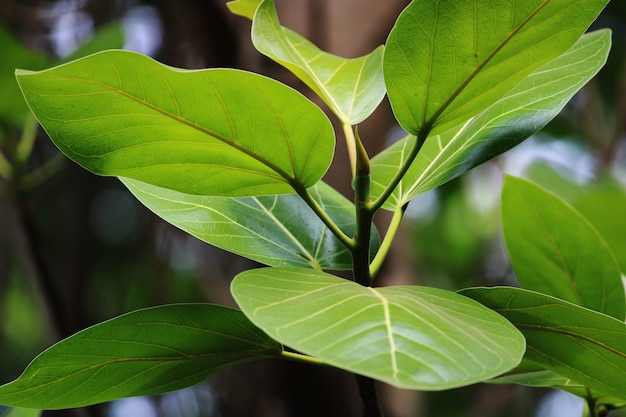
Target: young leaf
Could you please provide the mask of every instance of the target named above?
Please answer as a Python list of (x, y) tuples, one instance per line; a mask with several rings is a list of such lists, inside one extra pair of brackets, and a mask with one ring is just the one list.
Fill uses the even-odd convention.
[[(200, 196), (185, 194), (129, 179), (120, 179), (142, 203), (165, 220), (207, 243), (270, 266), (297, 266), (318, 269), (347, 270), (352, 268), (351, 254), (297, 195), (283, 195), (235, 198)], [(354, 205), (330, 186), (320, 182), (309, 190), (312, 196), (340, 228), (349, 236), (355, 233)], [(371, 244), (373, 252), (377, 249), (380, 243), (379, 235), (375, 232)]]
[(602, 238), (589, 222), (570, 206), (558, 197), (525, 180), (507, 176), (502, 190), (502, 218), (505, 241), (516, 276), (523, 288), (548, 294), (611, 316), (623, 321), (625, 317), (626, 304), (620, 269), (612, 253)]
[(461, 293), (478, 301), (504, 316), (520, 330), (526, 338), (527, 348), (525, 357), (545, 368), (596, 391), (622, 400), (626, 400), (626, 324), (622, 321), (551, 296), (522, 289), (501, 287), (497, 288), (478, 288), (462, 290)]
[(232, 13), (248, 18), (252, 20), (259, 3), (263, 0), (234, 0), (232, 1), (228, 1), (226, 4)]
[(124, 51), (106, 51), (42, 72), (17, 71), (18, 81), (31, 108), (56, 145), (69, 157), (94, 173), (127, 177), (189, 194), (234, 196), (291, 193), (294, 186), (308, 187), (318, 182), (329, 166), (334, 150), (334, 134), (330, 122), (320, 109), (295, 90), (268, 78), (239, 70), (221, 69), (190, 71), (170, 68), (140, 54)]
[(399, 124), (409, 133), (416, 134), (426, 126), (432, 128), (432, 134), (440, 133), (464, 122), (488, 107), (537, 68), (557, 57), (571, 47), (590, 25), (609, 0), (501, 0), (496, 6), (490, 1), (475, 0), (471, 1), (414, 1), (402, 12), (389, 36), (384, 57), (384, 73), (391, 104)]
[(0, 403), (11, 406), (47, 409), (72, 408), (132, 396), (156, 394), (179, 389), (196, 384), (227, 365), (279, 355), (283, 348), (249, 322), (240, 311), (221, 306), (205, 304), (180, 304), (155, 307), (129, 313), (86, 329), (54, 345), (35, 358), (18, 379), (0, 387)]
[(252, 28), (252, 39), (255, 46), (260, 52), (287, 68), (310, 87), (330, 108), (343, 123), (354, 125), (362, 121), (370, 115), (380, 103), (386, 93), (382, 70), (383, 47), (382, 46), (365, 56), (353, 59), (347, 59), (324, 52), (300, 35), (280, 25), (273, 0), (266, 0), (261, 2), (254, 16)]
[[(425, 143), (402, 181), (384, 207), (390, 211), (405, 204), (413, 198), (450, 180), (478, 165), (510, 149), (543, 127), (558, 114), (575, 93), (595, 75), (605, 63), (611, 44), (611, 33), (607, 30), (600, 30), (585, 35), (568, 51), (535, 71), (488, 108), (464, 124), (429, 138)], [(410, 135), (372, 158), (372, 193), (374, 197), (380, 195), (398, 169), (415, 140), (415, 136)]]
[(405, 286), (370, 288), (321, 272), (299, 268), (264, 268), (243, 272), (234, 279), (231, 290), (237, 302), (250, 320), (274, 338), (299, 351), (318, 358), (336, 367), (377, 379), (401, 388), (431, 390), (446, 389), (485, 380), (508, 370), (518, 364), (524, 352), (524, 339), (508, 322), (498, 315), (467, 298), (451, 292), (427, 287)]

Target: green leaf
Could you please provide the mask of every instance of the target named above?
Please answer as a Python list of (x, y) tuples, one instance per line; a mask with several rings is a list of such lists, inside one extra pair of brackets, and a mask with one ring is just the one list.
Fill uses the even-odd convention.
[[(189, 195), (153, 186), (137, 181), (121, 178), (122, 181), (143, 204), (167, 221), (205, 242), (264, 264), (272, 266), (298, 266), (319, 269), (347, 270), (352, 268), (352, 259), (350, 253), (297, 195), (284, 195), (232, 198)], [(315, 200), (347, 235), (353, 235), (355, 231), (354, 205), (331, 187), (322, 182), (308, 190)], [(379, 235), (375, 232), (372, 241), (372, 251), (376, 250), (380, 243)]]
[[(478, 165), (510, 149), (544, 126), (557, 115), (575, 93), (595, 75), (604, 64), (611, 45), (610, 30), (600, 30), (583, 36), (572, 48), (554, 60), (536, 70), (488, 108), (461, 126), (428, 138), (402, 181), (385, 205), (390, 211), (405, 204), (413, 198), (450, 180)], [(382, 152), (372, 159), (372, 196), (380, 195), (396, 172), (415, 141), (415, 136), (410, 135)]]
[(255, 46), (260, 52), (287, 68), (310, 87), (330, 108), (343, 123), (354, 125), (366, 119), (380, 103), (386, 93), (382, 69), (383, 47), (378, 48), (366, 56), (352, 59), (347, 59), (324, 52), (300, 35), (280, 25), (273, 0), (266, 0), (261, 2), (254, 16), (252, 28), (252, 39)]
[(226, 4), (232, 13), (235, 14), (252, 19), (257, 8), (259, 4), (262, 0), (234, 0), (232, 1), (228, 1)]
[(508, 176), (505, 180), (502, 195), (502, 213), (504, 237), (515, 273), (523, 288), (548, 294), (611, 316), (623, 321), (625, 317), (625, 296), (619, 267), (608, 246), (590, 223), (569, 205), (558, 197), (525, 180)]
[(231, 290), (237, 302), (249, 319), (275, 339), (301, 352), (318, 358), (336, 367), (380, 380), (401, 388), (431, 390), (440, 390), (469, 384), (488, 379), (517, 365), (524, 353), (524, 339), (508, 322), (498, 315), (467, 298), (454, 293), (434, 288), (410, 286), (397, 286), (378, 288), (363, 287), (353, 282), (320, 272), (298, 268), (264, 268), (243, 272), (234, 279)]
[(536, 69), (562, 54), (578, 40), (608, 2), (608, 0), (501, 0), (495, 5), (492, 1), (475, 0), (471, 1), (413, 1), (400, 15), (388, 38), (384, 59), (384, 72), (390, 101), (397, 119), (406, 132), (417, 135), (423, 127), (432, 128), (432, 133), (440, 133), (463, 123), (488, 107)]
[(562, 390), (583, 398), (592, 397), (597, 404), (610, 404), (616, 406), (624, 406), (624, 401), (604, 394), (592, 391), (580, 384), (568, 378), (562, 376), (553, 371), (544, 368), (526, 359), (524, 359), (520, 365), (512, 371), (499, 377), (493, 379), (487, 382), (498, 384), (515, 384), (538, 388), (554, 388)]
[(1, 417), (39, 417), (42, 412), (41, 410), (22, 408), (12, 408), (3, 413), (0, 414)]
[(463, 290), (461, 293), (474, 299), (504, 316), (520, 330), (526, 338), (527, 348), (525, 357), (545, 368), (597, 391), (622, 400), (626, 399), (626, 324), (622, 321), (595, 311), (587, 309), (551, 296), (522, 289), (501, 287), (497, 288), (478, 288)]
[(17, 71), (17, 78), (29, 105), (56, 145), (69, 157), (94, 173), (127, 177), (189, 194), (235, 196), (293, 193), (293, 186), (308, 187), (319, 181), (329, 166), (334, 150), (334, 134), (330, 122), (320, 109), (295, 90), (268, 78), (239, 70), (219, 69), (192, 71), (170, 68), (138, 53), (122, 51), (106, 51), (42, 72)]
[(176, 304), (156, 307), (132, 312), (88, 328), (54, 345), (35, 358), (18, 379), (0, 387), (0, 403), (12, 406), (47, 409), (72, 408), (131, 396), (150, 395), (180, 389), (198, 383), (225, 366), (237, 363), (279, 355), (283, 348), (252, 325), (240, 311), (221, 306), (205, 304)]
[(623, 221), (623, 217), (626, 212), (626, 189), (615, 181), (611, 181), (604, 184), (600, 184), (596, 186), (586, 186), (581, 195), (572, 203), (575, 208), (590, 221), (606, 242), (615, 256), (620, 266), (620, 270), (626, 275), (626, 238), (626, 222)]

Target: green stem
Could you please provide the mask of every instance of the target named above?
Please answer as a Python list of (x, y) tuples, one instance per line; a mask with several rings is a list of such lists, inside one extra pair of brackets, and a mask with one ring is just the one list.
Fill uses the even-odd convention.
[(60, 152), (31, 173), (27, 174), (22, 177), (19, 185), (21, 190), (24, 192), (29, 192), (35, 189), (47, 181), (58, 172), (61, 170), (67, 160), (65, 156), (61, 153)]
[(430, 125), (425, 125), (419, 132), (411, 149), (407, 157), (402, 163), (399, 170), (396, 173), (383, 192), (374, 202), (370, 203), (369, 207), (371, 211), (376, 212), (385, 203), (402, 179), (414, 161), (422, 147), (432, 128)]
[(357, 148), (356, 141), (354, 133), (352, 129), (352, 124), (342, 122), (342, 126), (346, 143), (348, 155), (351, 168), (351, 172), (353, 177), (356, 175), (357, 155)]
[(383, 263), (389, 252), (393, 241), (399, 229), (403, 216), (408, 204), (398, 207), (394, 212), (390, 224), (380, 247), (370, 265), (370, 276), (375, 277), (381, 269)]
[(356, 131), (356, 167), (353, 185), (355, 192), (355, 196), (354, 200), (356, 211), (356, 221), (355, 246), (352, 252), (353, 262), (353, 277), (354, 281), (362, 285), (369, 286), (373, 280), (370, 274), (370, 244), (372, 228), (372, 223), (374, 212), (369, 209), (371, 185), (370, 168), (370, 160)]
[(320, 359), (310, 356), (302, 354), (296, 352), (284, 351), (284, 349), (281, 353), (280, 358), (292, 361), (297, 362), (315, 365), (322, 366), (333, 367)]
[(19, 142), (17, 146), (15, 155), (16, 157), (16, 163), (22, 165), (26, 163), (30, 156), (35, 142), (37, 132), (38, 124), (37, 120), (31, 116), (24, 124), (22, 134)]
[(329, 229), (346, 248), (351, 249), (355, 247), (355, 241), (344, 233), (328, 215), (318, 203), (311, 195), (306, 188), (303, 187), (299, 184), (292, 184), (293, 188), (300, 197), (315, 213), (319, 218)]

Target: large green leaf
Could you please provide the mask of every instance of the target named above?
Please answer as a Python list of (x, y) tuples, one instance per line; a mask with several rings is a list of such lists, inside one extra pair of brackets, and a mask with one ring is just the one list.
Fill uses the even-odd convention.
[(384, 57), (384, 72), (390, 101), (397, 119), (402, 127), (411, 134), (416, 134), (424, 127), (433, 128), (432, 133), (440, 133), (464, 122), (488, 107), (533, 71), (563, 53), (573, 45), (589, 26), (608, 2), (608, 0), (501, 0), (496, 4), (486, 0), (445, 1), (414, 1), (402, 12), (389, 36)]
[[(168, 222), (210, 244), (270, 266), (298, 266), (319, 269), (347, 270), (352, 268), (352, 259), (350, 253), (303, 201), (296, 195), (283, 195), (235, 198), (199, 196), (180, 193), (133, 180), (121, 178), (123, 182), (142, 203)], [(355, 233), (354, 205), (330, 186), (320, 182), (308, 191), (335, 223), (349, 236)], [(379, 246), (379, 235), (374, 233), (371, 245), (374, 252)]]
[(347, 59), (324, 52), (302, 36), (280, 25), (273, 0), (265, 0), (260, 3), (254, 16), (252, 31), (252, 38), (255, 46), (260, 52), (286, 67), (318, 94), (343, 123), (356, 124), (368, 117), (380, 103), (386, 92), (382, 69), (383, 47), (378, 48), (366, 56), (352, 59)]
[(198, 383), (225, 366), (280, 354), (283, 348), (250, 323), (240, 311), (221, 306), (206, 304), (178, 304), (145, 309), (126, 314), (86, 329), (54, 345), (36, 357), (17, 380), (0, 387), (0, 403), (11, 406), (47, 409), (70, 408), (131, 396), (155, 394), (179, 389)]
[(231, 290), (237, 302), (249, 319), (277, 340), (301, 352), (317, 357), (334, 366), (383, 381), (401, 388), (432, 390), (446, 389), (485, 380), (513, 368), (520, 360), (524, 351), (524, 339), (508, 322), (498, 315), (467, 298), (452, 292), (427, 287), (401, 286), (370, 288), (321, 272), (297, 268), (264, 268), (243, 272), (234, 279)]
[[(481, 163), (510, 149), (544, 126), (557, 115), (575, 93), (598, 72), (606, 60), (611, 44), (610, 31), (600, 30), (583, 36), (572, 48), (554, 60), (536, 70), (488, 108), (463, 125), (429, 138), (401, 182), (385, 205), (387, 209), (393, 210), (420, 194), (436, 187), (458, 176)], [(380, 195), (407, 156), (416, 136), (410, 135), (387, 149), (372, 159), (372, 192), (374, 196)]]
[(242, 71), (227, 69), (190, 71), (170, 68), (140, 54), (123, 51), (106, 51), (42, 72), (18, 71), (17, 78), (29, 105), (56, 145), (73, 160), (97, 174), (122, 176), (191, 194), (234, 196), (291, 193), (293, 185), (308, 187), (318, 182), (329, 166), (334, 150), (334, 134), (330, 122), (320, 109), (295, 90), (268, 78)]
[(569, 205), (558, 197), (525, 180), (507, 176), (502, 190), (502, 210), (503, 228), (506, 244), (516, 276), (523, 288), (544, 293), (609, 315), (623, 321), (625, 317), (626, 303), (620, 269), (613, 255), (607, 245), (590, 223)]
[(522, 289), (500, 287), (498, 288), (478, 288), (463, 290), (461, 293), (474, 299), (504, 316), (524, 334), (527, 344), (526, 358), (542, 366), (589, 388), (622, 400), (626, 399), (626, 324), (622, 321), (595, 311), (587, 309), (551, 296)]

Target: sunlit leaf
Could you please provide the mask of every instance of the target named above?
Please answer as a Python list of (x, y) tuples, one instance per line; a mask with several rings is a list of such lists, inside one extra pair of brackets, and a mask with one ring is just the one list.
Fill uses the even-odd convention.
[(397, 119), (402, 127), (411, 134), (416, 134), (425, 126), (433, 128), (432, 133), (440, 133), (466, 121), (488, 107), (537, 68), (547, 63), (569, 49), (585, 31), (608, 2), (608, 0), (502, 0), (496, 5), (489, 1), (413, 1), (400, 15), (388, 38), (384, 59), (384, 72), (390, 101)]
[(525, 357), (545, 368), (596, 391), (626, 401), (626, 324), (622, 321), (551, 296), (522, 289), (501, 287), (499, 288), (478, 288), (463, 290), (461, 293), (474, 299), (504, 316), (525, 335), (527, 346)]
[[(463, 125), (428, 138), (411, 167), (384, 207), (391, 210), (406, 203), (418, 195), (436, 187), (458, 176), (472, 168), (510, 149), (544, 126), (557, 115), (575, 93), (595, 75), (604, 64), (611, 44), (609, 30), (600, 30), (583, 36), (570, 50), (532, 73), (519, 84), (485, 110)], [(407, 136), (372, 159), (372, 195), (378, 196), (389, 182), (408, 153), (415, 140), (415, 136)]]
[(246, 17), (252, 19), (257, 8), (259, 4), (262, 0), (234, 0), (232, 1), (228, 1), (226, 4), (232, 13)]
[(260, 52), (286, 67), (318, 94), (343, 123), (357, 124), (369, 116), (380, 103), (386, 93), (382, 70), (383, 46), (378, 48), (368, 55), (353, 59), (348, 59), (324, 52), (302, 36), (280, 25), (273, 0), (265, 0), (260, 3), (253, 20), (252, 37), (254, 45)]
[(42, 72), (18, 71), (18, 81), (31, 108), (54, 142), (66, 155), (94, 173), (127, 177), (190, 194), (236, 196), (290, 193), (293, 185), (308, 187), (318, 182), (329, 166), (334, 150), (334, 134), (330, 122), (320, 109), (295, 90), (268, 78), (239, 70), (217, 69), (190, 71), (170, 68), (140, 54), (124, 51), (106, 51)]
[(54, 345), (36, 357), (17, 380), (0, 387), (0, 403), (12, 406), (47, 409), (70, 408), (108, 401), (124, 397), (155, 394), (180, 389), (198, 383), (225, 366), (281, 354), (282, 347), (258, 329), (239, 311), (225, 307), (207, 304), (178, 304), (145, 309), (126, 314), (86, 329)]
[[(349, 252), (312, 211), (297, 195), (284, 195), (234, 198), (189, 195), (122, 178), (121, 180), (142, 203), (168, 222), (210, 244), (270, 266), (296, 266), (339, 270), (352, 269), (352, 259)], [(354, 205), (332, 188), (321, 181), (309, 191), (317, 202), (343, 231), (350, 236), (355, 232)], [(375, 231), (372, 242), (372, 251), (379, 247), (379, 236)]]
[(383, 381), (402, 388), (432, 390), (446, 389), (485, 380), (504, 372), (517, 365), (524, 352), (524, 339), (508, 322), (498, 315), (467, 298), (452, 292), (427, 287), (401, 286), (370, 288), (320, 272), (298, 268), (264, 268), (243, 272), (234, 279), (231, 290), (237, 302), (249, 319), (278, 341), (296, 350), (321, 359), (334, 366)]
[(506, 244), (516, 276), (523, 288), (544, 293), (612, 316), (620, 320), (625, 318), (625, 296), (619, 266), (607, 245), (590, 223), (569, 205), (558, 197), (525, 180), (507, 176), (502, 193), (502, 208), (503, 228)]

